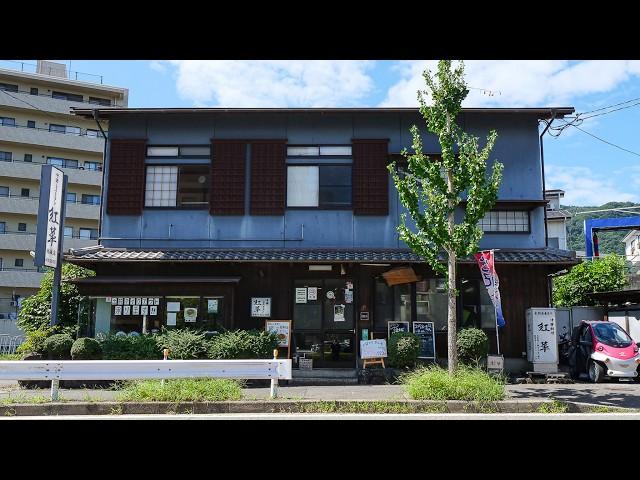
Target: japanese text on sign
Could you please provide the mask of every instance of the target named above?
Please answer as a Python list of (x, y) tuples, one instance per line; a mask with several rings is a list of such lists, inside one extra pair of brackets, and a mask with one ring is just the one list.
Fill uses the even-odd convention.
[(62, 171), (56, 168), (52, 168), (51, 175), (51, 180), (49, 194), (49, 206), (47, 214), (46, 242), (45, 255), (45, 265), (51, 267), (56, 267), (58, 262), (58, 256), (60, 237), (60, 230), (62, 218), (62, 196), (64, 175)]

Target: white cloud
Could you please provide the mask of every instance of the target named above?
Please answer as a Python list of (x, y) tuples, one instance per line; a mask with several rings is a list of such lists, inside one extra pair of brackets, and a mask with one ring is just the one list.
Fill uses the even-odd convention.
[[(546, 189), (561, 189), (565, 191), (565, 196), (562, 204), (578, 206), (598, 206), (611, 201), (617, 201), (621, 202), (628, 201), (638, 202), (639, 198), (637, 194), (623, 191), (619, 188), (623, 185), (628, 186), (628, 182), (615, 181), (610, 175), (594, 173), (589, 167), (569, 167), (553, 165), (546, 165)], [(640, 182), (640, 170), (636, 169), (638, 173), (637, 181)]]
[(176, 69), (177, 80), (176, 84), (179, 96), (197, 106), (252, 107), (260, 108), (271, 107), (315, 107), (354, 106), (373, 90), (374, 82), (367, 72), (373, 66), (373, 62), (365, 61), (189, 61), (169, 61)]
[[(535, 60), (523, 61), (517, 60), (487, 61), (473, 60), (465, 62), (465, 75), (467, 83), (472, 88), (464, 104), (465, 107), (516, 107), (559, 106), (571, 105), (576, 99), (584, 95), (607, 92), (636, 75), (640, 75), (640, 61), (582, 61), (574, 62), (558, 60)], [(389, 89), (387, 96), (380, 106), (417, 106), (417, 90), (426, 87), (421, 73), (427, 68), (434, 72), (437, 61), (406, 61), (399, 63), (396, 70), (401, 78)], [(492, 96), (483, 93), (482, 89), (495, 92)]]
[(162, 62), (153, 60), (155, 61), (150, 62), (149, 66), (151, 69), (156, 71), (162, 73), (166, 72), (166, 66)]

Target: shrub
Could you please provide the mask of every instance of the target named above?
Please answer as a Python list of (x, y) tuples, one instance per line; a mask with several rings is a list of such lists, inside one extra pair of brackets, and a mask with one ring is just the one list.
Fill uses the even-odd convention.
[(26, 333), (24, 342), (17, 347), (16, 352), (22, 354), (36, 353), (43, 354), (45, 353), (44, 344), (45, 340), (53, 333), (52, 329), (46, 327), (29, 331)]
[(389, 337), (388, 344), (388, 356), (390, 365), (397, 368), (401, 368), (414, 367), (416, 363), (420, 347), (420, 340), (418, 336), (413, 333), (407, 332), (395, 332)]
[(169, 330), (163, 329), (162, 334), (156, 337), (156, 343), (161, 350), (166, 348), (169, 349), (169, 357), (175, 359), (198, 359), (207, 358), (207, 351), (209, 347), (209, 341), (203, 333), (187, 329), (177, 329)]
[(44, 344), (43, 343), (44, 350), (49, 359), (71, 359), (71, 351), (74, 341), (70, 334), (55, 334), (45, 339)]
[(447, 370), (433, 365), (428, 367), (424, 367), (402, 376), (401, 380), (407, 393), (414, 399), (425, 400), (461, 400), (485, 402), (502, 400), (505, 396), (504, 380), (500, 377), (491, 375), (480, 369), (463, 366), (457, 369), (454, 375), (449, 375)]
[(167, 380), (164, 384), (159, 380), (153, 380), (126, 382), (117, 400), (124, 401), (155, 401), (178, 402), (205, 401), (216, 401), (237, 400), (241, 399), (242, 391), (240, 384), (236, 381), (228, 379), (175, 379)]
[(460, 331), (457, 336), (457, 340), (456, 344), (459, 358), (462, 363), (467, 365), (476, 364), (480, 361), (480, 359), (487, 356), (489, 349), (489, 340), (485, 332), (480, 329), (474, 328), (468, 328)]
[(102, 349), (100, 343), (96, 340), (92, 338), (78, 338), (73, 344), (71, 348), (71, 356), (73, 360), (97, 360), (102, 359)]
[(108, 334), (100, 338), (99, 342), (102, 348), (103, 355), (103, 359), (123, 360), (130, 359), (162, 359), (162, 353), (156, 342), (156, 337), (152, 335), (143, 335), (135, 336)]
[(273, 350), (278, 346), (278, 338), (276, 334), (264, 331), (254, 330), (249, 331), (243, 330), (225, 331), (211, 339), (208, 354), (209, 358), (216, 359), (241, 359), (264, 358), (272, 358)]

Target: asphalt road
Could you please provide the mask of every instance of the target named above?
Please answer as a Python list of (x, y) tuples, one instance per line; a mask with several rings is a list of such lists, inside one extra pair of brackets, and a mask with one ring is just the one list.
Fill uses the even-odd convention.
[(173, 415), (123, 415), (73, 416), (5, 417), (0, 420), (41, 420), (45, 421), (56, 420), (194, 420), (321, 420), (426, 420), (466, 420), (559, 420), (640, 420), (640, 413), (608, 413), (602, 414), (592, 413), (546, 414), (534, 413), (528, 414), (506, 413), (481, 414), (477, 413), (469, 414), (336, 414), (287, 414), (265, 413), (263, 414), (195, 414)]

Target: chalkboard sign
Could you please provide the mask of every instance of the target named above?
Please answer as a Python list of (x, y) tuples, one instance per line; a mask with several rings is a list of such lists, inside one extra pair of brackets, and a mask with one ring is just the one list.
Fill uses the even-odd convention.
[(410, 331), (409, 326), (409, 322), (399, 321), (391, 321), (389, 322), (388, 323), (388, 336), (390, 337), (393, 333), (400, 332), (408, 332)]
[(413, 322), (413, 333), (417, 335), (420, 339), (420, 349), (418, 358), (435, 360), (435, 345), (434, 322)]

